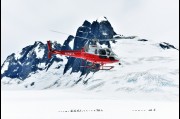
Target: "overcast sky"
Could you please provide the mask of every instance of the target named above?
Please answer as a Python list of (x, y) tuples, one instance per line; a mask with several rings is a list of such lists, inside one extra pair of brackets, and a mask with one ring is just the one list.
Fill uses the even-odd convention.
[(91, 22), (95, 20), (101, 16), (106, 16), (112, 25), (116, 33), (127, 35), (136, 35), (142, 38), (146, 38), (151, 39), (155, 41), (165, 41), (169, 42), (178, 47), (179, 47), (179, 0), (1, 0), (1, 37), (2, 41), (1, 48), (1, 61), (4, 61), (7, 56), (14, 52), (20, 51), (24, 47), (28, 45), (32, 44), (36, 41), (40, 41), (45, 42), (50, 39), (51, 40), (57, 40), (60, 44), (68, 37), (65, 35), (59, 34), (49, 31), (51, 30), (55, 30), (75, 35), (77, 28), (86, 20)]

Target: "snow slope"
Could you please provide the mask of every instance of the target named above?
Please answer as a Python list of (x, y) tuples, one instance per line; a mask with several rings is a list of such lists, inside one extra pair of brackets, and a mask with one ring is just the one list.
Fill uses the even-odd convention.
[[(1, 70), (2, 108), (2, 118), (5, 119), (82, 119), (117, 119), (121, 118), (130, 119), (178, 119), (179, 97), (179, 50), (172, 45), (164, 42), (160, 43), (159, 42), (147, 39), (142, 39), (138, 37), (123, 37), (115, 43), (113, 42), (109, 42), (101, 43), (102, 47), (106, 47), (111, 46), (112, 50), (119, 56), (121, 65), (119, 63), (111, 64), (115, 67), (110, 71), (101, 70), (96, 72), (80, 69), (80, 67), (82, 60), (55, 55), (51, 60), (47, 59), (47, 45), (41, 42), (37, 42), (33, 45), (28, 46), (22, 49), (22, 52), (10, 55), (2, 65)], [(100, 39), (105, 38), (107, 39), (120, 36), (114, 32), (114, 31), (107, 19), (103, 17), (101, 17), (92, 23), (85, 21), (82, 26), (78, 28), (76, 36), (91, 38), (90, 33), (92, 32)], [(80, 49), (84, 44), (85, 40), (80, 39), (69, 36), (62, 46), (55, 41), (53, 47), (63, 50)]]
[[(89, 64), (81, 59), (55, 55), (50, 59), (47, 58), (47, 44), (37, 41), (32, 45), (27, 46), (20, 52), (9, 55), (1, 67), (1, 86), (3, 90), (18, 90), (24, 89), (28, 90), (55, 89), (70, 89), (78, 91), (85, 91), (96, 92), (112, 97), (122, 98), (126, 95), (125, 97), (129, 97), (133, 99), (144, 99), (142, 98), (153, 100), (179, 100), (179, 51), (178, 49), (169, 43), (154, 41), (150, 39), (144, 39), (134, 36), (125, 36), (117, 34), (106, 17), (101, 17), (91, 23), (85, 19), (84, 23), (77, 30), (76, 37), (70, 35), (64, 42), (63, 45), (53, 42), (53, 48), (60, 50), (78, 50), (84, 47), (85, 43), (87, 43), (89, 39), (98, 38), (102, 47), (111, 47), (114, 52), (119, 56), (121, 65), (118, 63), (112, 65), (116, 66), (111, 70), (107, 71), (103, 70), (97, 71), (83, 67), (79, 67), (83, 64), (85, 65)], [(117, 42), (101, 41), (101, 39), (110, 39), (114, 37), (115, 38), (122, 37)]]
[[(118, 119), (122, 118), (127, 119), (179, 119), (178, 110), (179, 107), (178, 102), (159, 101), (135, 100), (126, 99), (126, 100), (110, 97), (105, 96), (98, 93), (83, 92), (79, 92), (70, 90), (30, 90), (29, 91), (25, 90), (18, 91), (2, 91), (1, 109), (1, 118), (4, 119)], [(76, 111), (78, 110), (82, 112), (71, 112), (71, 110)], [(96, 111), (101, 110), (103, 111)]]
[[(71, 88), (74, 90), (89, 90), (95, 92), (99, 92), (109, 94), (113, 93), (113, 94), (124, 95), (129, 94), (136, 97), (135, 95), (140, 95), (140, 98), (144, 98), (144, 95), (147, 95), (146, 99), (150, 98), (151, 99), (161, 100), (162, 98), (166, 100), (178, 100), (179, 92), (179, 66), (179, 51), (173, 48), (167, 49), (163, 49), (160, 44), (155, 42), (151, 40), (146, 41), (142, 41), (137, 37), (133, 39), (124, 39), (118, 40), (115, 44), (111, 42), (112, 49), (120, 58), (121, 65), (117, 64), (112, 64), (116, 67), (109, 71), (101, 70), (95, 73), (90, 73), (87, 75), (80, 76), (81, 72), (71, 73), (71, 69), (63, 75), (63, 70), (65, 66), (67, 59), (66, 57), (60, 56), (64, 62), (54, 62), (50, 68), (46, 71), (39, 71), (35, 74), (33, 74), (24, 81), (20, 81), (19, 79), (13, 80), (6, 78), (1, 79), (2, 85), (2, 89), (38, 89), (61, 88), (59, 89), (67, 88)], [(61, 66), (61, 67), (57, 69), (57, 66)], [(9, 83), (11, 85), (5, 85)], [(118, 96), (114, 95), (112, 96)]]

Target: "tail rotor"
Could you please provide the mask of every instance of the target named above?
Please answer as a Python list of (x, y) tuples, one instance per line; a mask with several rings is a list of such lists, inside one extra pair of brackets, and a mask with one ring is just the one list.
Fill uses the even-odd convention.
[(52, 55), (52, 51), (51, 42), (49, 41), (47, 41), (48, 53), (48, 59), (50, 59)]

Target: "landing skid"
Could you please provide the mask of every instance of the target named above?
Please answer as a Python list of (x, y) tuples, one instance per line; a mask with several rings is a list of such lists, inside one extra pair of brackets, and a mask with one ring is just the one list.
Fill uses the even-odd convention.
[(110, 70), (114, 68), (114, 66), (100, 66), (99, 70)]
[(97, 67), (92, 65), (93, 66), (79, 66), (82, 67), (87, 68), (95, 70), (98, 70), (96, 71), (101, 70)]
[(105, 66), (101, 65), (98, 67), (94, 64), (90, 66), (81, 66), (79, 67), (91, 68), (89, 69), (100, 70), (110, 70), (114, 68), (114, 66)]

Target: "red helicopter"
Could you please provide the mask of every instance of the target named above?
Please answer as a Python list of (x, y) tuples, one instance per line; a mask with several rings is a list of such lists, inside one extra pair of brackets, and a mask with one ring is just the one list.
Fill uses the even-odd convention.
[[(117, 55), (113, 52), (111, 48), (102, 48), (98, 42), (100, 40), (96, 39), (92, 39), (91, 42), (89, 39), (89, 43), (86, 43), (84, 47), (80, 50), (58, 50), (52, 49), (50, 41), (47, 41), (48, 51), (48, 58), (52, 58), (50, 57), (54, 54), (57, 54), (71, 57), (84, 59), (85, 60), (90, 62), (93, 64), (90, 66), (80, 66), (83, 67), (90, 68), (100, 70), (109, 70), (115, 67), (113, 66), (103, 66), (106, 64), (119, 62), (119, 59)], [(106, 39), (102, 41), (107, 41), (119, 39), (121, 38), (114, 38), (112, 39)], [(97, 64), (101, 65), (97, 68)], [(78, 37), (77, 35), (76, 37)]]

